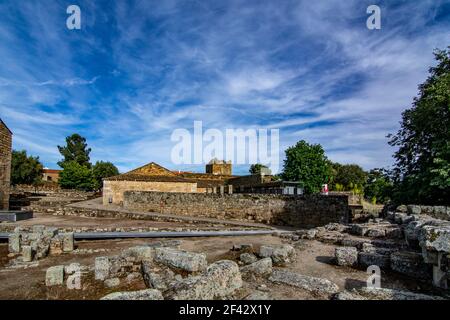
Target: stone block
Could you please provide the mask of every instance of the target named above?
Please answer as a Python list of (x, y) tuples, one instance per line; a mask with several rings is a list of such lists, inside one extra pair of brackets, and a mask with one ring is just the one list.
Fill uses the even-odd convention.
[(409, 215), (414, 215), (412, 214), (416, 215), (417, 213), (417, 215), (421, 214), (422, 211), (420, 206), (416, 205), (408, 205), (407, 207), (407, 211)]
[(46, 286), (54, 286), (63, 285), (64, 283), (64, 266), (60, 265), (62, 266), (54, 266), (47, 269), (46, 274)]
[(262, 276), (263, 275), (267, 275), (272, 273), (272, 260), (269, 256), (269, 258), (265, 258), (255, 262), (247, 265), (241, 268), (240, 270), (242, 274), (247, 276), (254, 275)]
[(385, 255), (377, 253), (367, 252), (360, 252), (358, 255), (358, 260), (360, 265), (364, 267), (368, 267), (372, 265), (375, 265), (379, 267), (383, 270), (388, 270), (390, 266), (390, 259), (389, 255)]
[(159, 290), (151, 289), (147, 289), (138, 291), (122, 292), (117, 292), (109, 294), (100, 299), (103, 300), (164, 300), (163, 296)]
[(58, 235), (54, 237), (50, 240), (49, 254), (52, 255), (59, 255), (63, 253), (63, 240), (62, 236)]
[(169, 299), (178, 300), (202, 300), (223, 299), (232, 294), (242, 286), (242, 280), (238, 265), (235, 262), (227, 260), (221, 260), (209, 265), (205, 273), (199, 276), (189, 277), (181, 280), (175, 283), (167, 294)]
[(108, 278), (110, 273), (110, 262), (108, 257), (99, 257), (95, 258), (95, 279), (98, 280), (102, 280), (102, 281)]
[(126, 249), (123, 253), (122, 251), (122, 256), (127, 257), (127, 256), (135, 258), (137, 261), (148, 260), (153, 260), (155, 249), (149, 246), (137, 246)]
[(295, 248), (290, 245), (276, 245), (270, 246), (266, 245), (260, 247), (259, 256), (263, 258), (271, 258), (274, 264), (282, 266), (293, 261), (295, 257)]
[(423, 260), (421, 253), (410, 252), (406, 252), (398, 251), (400, 252), (395, 252), (390, 255), (390, 266), (392, 270), (410, 277), (420, 279), (430, 279), (432, 274), (431, 270), (431, 266), (426, 264)]
[(13, 253), (16, 254), (20, 253), (21, 249), (21, 235), (18, 233), (11, 233), (8, 239), (8, 247), (9, 253)]
[(269, 279), (272, 282), (285, 284), (296, 287), (306, 290), (310, 292), (329, 295), (337, 293), (339, 291), (339, 287), (334, 283), (326, 279), (312, 277), (295, 273), (287, 270), (278, 269), (273, 271), (273, 272)]
[(207, 266), (206, 255), (197, 253), (190, 252), (168, 248), (155, 248), (155, 261), (163, 264), (168, 266), (180, 269), (191, 272), (197, 272), (204, 271)]
[(248, 253), (242, 253), (240, 256), (240, 261), (241, 261), (245, 264), (250, 264), (255, 262), (259, 260), (258, 259), (254, 254)]
[(339, 247), (335, 249), (335, 256), (337, 265), (342, 266), (356, 266), (358, 262), (358, 252), (357, 248), (353, 247)]
[(70, 232), (71, 233), (66, 233), (62, 234), (62, 251), (65, 252), (72, 252), (74, 249), (74, 233)]
[(22, 249), (22, 257), (24, 262), (31, 262), (33, 259), (33, 251), (31, 246), (23, 246)]

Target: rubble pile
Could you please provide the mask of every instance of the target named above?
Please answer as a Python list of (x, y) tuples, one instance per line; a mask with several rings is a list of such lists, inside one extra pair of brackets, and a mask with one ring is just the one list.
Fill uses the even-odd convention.
[(8, 249), (11, 256), (19, 256), (18, 261), (23, 262), (30, 262), (39, 260), (51, 255), (58, 255), (71, 252), (74, 250), (74, 237), (73, 233), (60, 233), (57, 228), (48, 227), (37, 225), (30, 228), (23, 228), (19, 227), (15, 228), (14, 233), (10, 234), (8, 244)]
[[(282, 236), (293, 241), (299, 239), (315, 239), (322, 242), (337, 245), (335, 252), (335, 261), (337, 265), (351, 267), (362, 267), (366, 268), (373, 265), (380, 267), (384, 271), (389, 270), (416, 279), (431, 281), (437, 288), (449, 289), (450, 268), (450, 223), (447, 219), (450, 215), (447, 207), (412, 206), (400, 206), (394, 211), (387, 211), (384, 219), (375, 218), (366, 223), (343, 225), (334, 223), (308, 230), (299, 230), (294, 234)], [(445, 220), (436, 219), (437, 215)], [(432, 212), (432, 216), (427, 214)]]

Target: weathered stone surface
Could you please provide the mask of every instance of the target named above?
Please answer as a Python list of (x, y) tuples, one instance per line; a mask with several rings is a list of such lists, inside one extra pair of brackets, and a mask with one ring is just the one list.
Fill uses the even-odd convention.
[(254, 254), (248, 253), (244, 253), (240, 255), (240, 261), (241, 261), (245, 264), (250, 264), (255, 262), (259, 260), (258, 259)]
[(274, 246), (261, 246), (260, 249), (259, 256), (263, 258), (271, 258), (275, 265), (285, 265), (292, 262), (295, 258), (295, 248), (290, 245), (278, 245)]
[(358, 252), (357, 248), (353, 247), (337, 247), (335, 250), (335, 256), (337, 265), (342, 266), (356, 266), (358, 262)]
[(63, 253), (63, 239), (61, 235), (58, 235), (50, 239), (49, 254), (54, 255), (59, 255)]
[(144, 260), (142, 263), (142, 273), (145, 283), (147, 287), (165, 291), (171, 283), (175, 280), (175, 276), (174, 272), (167, 268), (163, 270), (155, 266), (148, 260)]
[(107, 295), (100, 299), (102, 300), (162, 300), (164, 299), (160, 291), (155, 289), (145, 289), (145, 290), (126, 292), (117, 292), (109, 294)]
[(74, 249), (74, 233), (70, 232), (71, 233), (66, 233), (62, 234), (62, 251), (65, 252), (72, 252)]
[[(282, 224), (302, 228), (308, 228), (325, 225), (332, 222), (347, 222), (349, 218), (349, 195), (307, 195), (292, 197), (284, 195), (266, 194), (254, 194), (250, 196), (238, 193), (219, 195), (221, 194), (190, 193), (163, 192), (125, 191), (123, 205), (126, 209), (148, 212), (168, 212), (179, 215), (199, 216), (213, 218), (260, 222), (272, 224)], [(113, 183), (126, 184), (131, 183), (131, 186), (127, 186), (127, 190), (143, 190), (142, 182), (128, 181), (123, 181)], [(107, 181), (108, 185), (114, 181)], [(163, 202), (165, 207), (160, 207)], [(108, 196), (104, 192), (104, 197)]]
[(147, 246), (137, 246), (129, 248), (122, 252), (122, 256), (127, 257), (132, 257), (139, 261), (146, 260), (153, 260), (154, 255), (155, 253), (155, 249), (151, 247)]
[(431, 251), (443, 252), (450, 253), (450, 223), (446, 222), (436, 226), (430, 225), (426, 225), (422, 227), (420, 232), (419, 237), (420, 246), (425, 249)]
[(272, 259), (270, 258), (265, 258), (245, 266), (240, 269), (241, 273), (244, 275), (254, 274), (255, 275), (267, 275), (272, 273)]
[(383, 270), (388, 270), (390, 266), (390, 259), (388, 255), (378, 254), (380, 253), (364, 252), (359, 252), (358, 257), (359, 264), (365, 267), (372, 266), (370, 265), (375, 265), (379, 267)]
[(361, 252), (372, 253), (374, 253), (383, 255), (387, 255), (389, 256), (392, 252), (396, 250), (397, 249), (389, 248), (377, 247), (370, 243), (371, 244), (363, 244)]
[(395, 252), (390, 255), (390, 266), (392, 270), (397, 272), (414, 278), (421, 279), (430, 279), (432, 274), (430, 266), (424, 263), (421, 253), (398, 251), (400, 252)]
[(342, 239), (341, 245), (347, 247), (355, 247), (359, 249), (362, 249), (363, 244), (368, 243), (372, 242), (371, 241), (370, 239), (357, 239), (349, 238), (346, 238)]
[(339, 287), (334, 283), (326, 279), (312, 277), (304, 275), (299, 274), (285, 270), (278, 269), (273, 271), (272, 275), (270, 276), (269, 280), (276, 283), (281, 283), (300, 288), (314, 293), (323, 294), (333, 294), (339, 292)]
[(401, 205), (397, 207), (396, 210), (396, 211), (404, 213), (407, 213), (407, 206), (405, 205)]
[(63, 285), (64, 283), (64, 266), (60, 265), (62, 266), (54, 266), (47, 269), (46, 274), (46, 286), (52, 286)]
[(372, 288), (368, 288), (364, 287), (359, 289), (354, 289), (351, 291), (345, 291), (338, 293), (335, 297), (335, 299), (340, 300), (444, 300), (440, 297), (421, 294), (415, 293), (407, 291), (403, 291), (391, 289), (379, 288), (380, 289)]
[(386, 230), (381, 228), (368, 228), (367, 233), (366, 231), (365, 236), (372, 238), (376, 238), (385, 237), (386, 235)]
[(102, 280), (102, 281), (108, 278), (110, 273), (110, 262), (108, 257), (96, 257), (95, 260), (95, 279), (98, 280)]
[(207, 266), (206, 255), (204, 254), (190, 252), (168, 248), (155, 248), (155, 261), (163, 264), (168, 266), (184, 270), (191, 272), (199, 272), (205, 270)]
[(8, 240), (8, 249), (10, 253), (14, 253), (16, 254), (20, 253), (21, 249), (20, 241), (21, 239), (21, 235), (18, 233), (11, 233)]
[(32, 247), (30, 246), (23, 246), (22, 249), (22, 257), (24, 262), (31, 262), (33, 259), (33, 254)]
[(118, 278), (109, 278), (111, 279), (106, 279), (104, 282), (105, 286), (109, 288), (111, 288), (116, 287), (120, 285), (120, 279)]
[(414, 214), (420, 215), (422, 210), (421, 211), (421, 206), (415, 205), (409, 205), (408, 204), (407, 209), (408, 214), (413, 215), (413, 214), (416, 215)]
[(189, 277), (181, 280), (175, 283), (167, 294), (168, 299), (181, 300), (207, 300), (225, 298), (233, 293), (242, 286), (242, 280), (238, 265), (235, 262), (227, 260), (221, 260), (209, 265), (206, 272), (199, 276)]

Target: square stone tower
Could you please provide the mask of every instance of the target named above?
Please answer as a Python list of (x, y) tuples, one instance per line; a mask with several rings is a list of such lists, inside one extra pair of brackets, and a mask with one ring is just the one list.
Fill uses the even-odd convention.
[(11, 171), (12, 147), (12, 133), (3, 121), (0, 118), (0, 210), (9, 210), (10, 181)]
[(218, 160), (214, 157), (206, 166), (206, 173), (216, 175), (232, 175), (232, 165), (231, 161)]

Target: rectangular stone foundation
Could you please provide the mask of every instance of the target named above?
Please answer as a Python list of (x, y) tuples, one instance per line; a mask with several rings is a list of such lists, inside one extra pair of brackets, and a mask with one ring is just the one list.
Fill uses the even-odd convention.
[(31, 211), (0, 211), (0, 221), (17, 222), (15, 221), (25, 220), (33, 218), (33, 212)]

